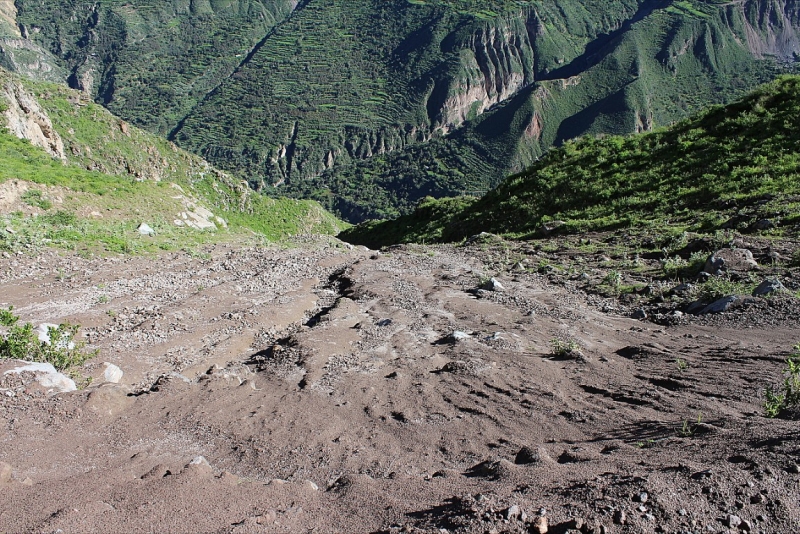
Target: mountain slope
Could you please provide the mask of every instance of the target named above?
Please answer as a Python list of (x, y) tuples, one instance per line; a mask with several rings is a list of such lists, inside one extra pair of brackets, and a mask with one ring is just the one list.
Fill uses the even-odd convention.
[[(255, 194), (244, 184), (162, 138), (129, 125), (79, 93), (63, 86), (25, 80), (0, 69), (0, 104), (4, 126), (0, 140), (0, 209), (11, 232), (4, 232), (0, 238), (0, 248), (12, 249), (55, 241), (69, 247), (81, 246), (117, 251), (181, 248), (211, 240), (260, 235), (269, 239), (282, 239), (294, 234), (310, 232), (328, 234), (338, 231), (343, 226), (315, 202), (268, 198)], [(150, 240), (142, 240), (136, 230), (143, 221), (157, 232)]]
[(154, 6), (141, 2), (73, 0), (55, 5), (41, 0), (18, 0), (18, 19), (30, 42), (52, 52), (74, 87), (81, 87), (120, 116), (161, 134), (268, 193), (314, 198), (353, 221), (408, 213), (420, 198), (486, 190), (535, 161), (551, 147), (583, 134), (638, 132), (669, 123), (708, 104), (728, 102), (785, 69), (794, 69), (800, 47), (800, 0), (746, 0), (734, 3), (712, 3), (699, 0), (574, 0), (567, 2), (440, 0), (335, 0), (200, 2), (175, 0)]
[(728, 227), (743, 231), (781, 228), (785, 232), (797, 232), (800, 221), (800, 137), (795, 124), (800, 111), (800, 76), (785, 76), (762, 87), (734, 105), (713, 108), (662, 131), (626, 137), (583, 138), (552, 151), (524, 173), (513, 176), (479, 200), (454, 199), (426, 200), (413, 214), (391, 221), (364, 224), (343, 233), (343, 239), (372, 246), (411, 241), (454, 241), (484, 231), (526, 238), (557, 228), (563, 231), (593, 231), (620, 227), (677, 226), (683, 229), (710, 231)]

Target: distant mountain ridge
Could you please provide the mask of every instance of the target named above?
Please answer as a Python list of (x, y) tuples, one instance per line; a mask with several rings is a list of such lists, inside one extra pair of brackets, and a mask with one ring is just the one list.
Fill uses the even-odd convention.
[(11, 43), (25, 43), (26, 55), (36, 48), (46, 51), (39, 64), (41, 77), (63, 74), (67, 81), (127, 120), (165, 136), (266, 192), (312, 198), (353, 221), (407, 214), (421, 198), (485, 191), (539, 159), (550, 147), (584, 134), (639, 132), (669, 123), (708, 104), (727, 102), (782, 71), (796, 69), (800, 52), (800, 0), (749, 0), (717, 3), (698, 0), (589, 0), (561, 2), (442, 0), (283, 0), (172, 0), (155, 5), (138, 0), (69, 1), (17, 0), (5, 18), (15, 18), (20, 35), (4, 37), (0, 59), (23, 73), (36, 74), (35, 61), (23, 62)]

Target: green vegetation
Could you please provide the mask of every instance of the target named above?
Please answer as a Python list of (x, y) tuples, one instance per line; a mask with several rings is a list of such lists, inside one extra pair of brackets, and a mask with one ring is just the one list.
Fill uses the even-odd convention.
[(787, 366), (784, 371), (784, 380), (782, 385), (778, 387), (774, 386), (769, 386), (765, 389), (764, 396), (764, 407), (766, 415), (771, 418), (777, 417), (784, 411), (800, 404), (800, 345), (796, 345), (792, 353), (787, 360)]
[[(0, 249), (17, 251), (48, 244), (86, 253), (146, 253), (164, 250), (181, 250), (220, 240), (248, 239), (254, 234), (273, 241), (304, 233), (334, 234), (343, 225), (314, 202), (267, 198), (257, 194), (231, 177), (218, 171), (199, 158), (154, 135), (126, 125), (100, 106), (84, 101), (79, 93), (56, 85), (21, 81), (27, 90), (38, 99), (63, 139), (68, 159), (66, 164), (27, 142), (0, 131), (0, 185), (11, 180), (20, 182), (25, 190), (20, 197), (21, 204), (43, 211), (36, 218), (20, 212), (6, 214), (1, 220), (12, 232), (0, 232)], [(190, 211), (189, 201), (205, 205), (228, 224), (213, 230), (202, 231), (174, 225), (181, 212)], [(141, 236), (136, 229), (144, 221), (157, 232), (152, 236)], [(0, 70), (0, 80), (17, 83), (22, 80)]]
[[(64, 2), (17, 0), (19, 24), (32, 29), (30, 39), (54, 55), (72, 86), (84, 88), (93, 99), (132, 123), (166, 136), (268, 195), (312, 199), (351, 222), (408, 215), (425, 196), (480, 196), (508, 175), (531, 165), (551, 148), (583, 135), (631, 133), (670, 123), (711, 103), (725, 103), (791, 66), (791, 50), (772, 44), (778, 31), (764, 5), (741, 11), (701, 0), (682, 0), (668, 4), (635, 0), (579, 0), (540, 3), (529, 0), (311, 0), (298, 3), (287, 0), (227, 0), (223, 2), (116, 0), (69, 0)], [(772, 48), (762, 60), (753, 55), (748, 42)]]
[[(519, 238), (534, 238), (545, 223), (563, 221), (559, 231), (578, 232), (627, 228), (671, 228), (679, 234), (687, 230), (713, 232), (726, 222), (741, 231), (752, 230), (757, 220), (769, 218), (782, 231), (796, 231), (800, 222), (797, 210), (800, 191), (800, 133), (794, 122), (800, 111), (800, 76), (783, 76), (733, 105), (716, 107), (661, 131), (625, 137), (613, 136), (580, 139), (551, 152), (528, 170), (511, 177), (480, 200), (452, 208), (454, 200), (426, 201), (416, 213), (391, 221), (361, 225), (343, 233), (343, 239), (373, 247), (394, 242), (429, 241), (456, 241), (483, 231)], [(670, 265), (667, 270), (676, 273), (688, 265)], [(692, 260), (692, 268), (700, 261), (699, 257)]]
[(578, 358), (582, 356), (579, 344), (575, 341), (571, 339), (565, 339), (553, 338), (551, 341), (551, 355), (557, 358)]
[(13, 306), (6, 309), (0, 309), (0, 326), (7, 327), (7, 332), (4, 336), (0, 336), (0, 359), (15, 359), (33, 362), (50, 363), (59, 371), (68, 370), (73, 367), (78, 366), (97, 355), (97, 351), (91, 352), (84, 351), (85, 343), (74, 342), (79, 326), (64, 323), (48, 330), (49, 342), (40, 341), (31, 323), (18, 324), (19, 317), (13, 314)]

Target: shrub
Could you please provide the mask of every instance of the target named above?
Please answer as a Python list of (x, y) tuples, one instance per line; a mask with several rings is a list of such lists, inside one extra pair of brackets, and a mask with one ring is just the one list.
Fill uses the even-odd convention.
[(62, 371), (81, 364), (97, 355), (97, 351), (88, 352), (84, 350), (85, 343), (73, 342), (80, 326), (62, 322), (58, 327), (49, 329), (49, 343), (40, 341), (31, 323), (18, 324), (19, 317), (13, 314), (13, 306), (6, 310), (0, 309), (0, 325), (7, 327), (8, 331), (0, 340), (0, 359), (15, 359), (34, 362), (51, 363), (57, 370)]
[(778, 416), (785, 410), (800, 404), (800, 343), (794, 347), (793, 352), (787, 360), (787, 366), (784, 370), (784, 383), (780, 386), (768, 386), (765, 390), (764, 395), (765, 399), (764, 403), (764, 407), (767, 417), (774, 418)]

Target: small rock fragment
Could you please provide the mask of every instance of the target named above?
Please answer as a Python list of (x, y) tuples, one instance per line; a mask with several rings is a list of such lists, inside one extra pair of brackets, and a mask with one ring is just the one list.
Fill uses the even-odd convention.
[(505, 512), (505, 519), (510, 521), (518, 518), (521, 514), (521, 508), (517, 505), (511, 505)]
[(108, 362), (103, 362), (106, 367), (103, 377), (105, 381), (111, 383), (118, 383), (121, 381), (123, 374), (122, 370), (117, 366), (113, 364)]
[(738, 528), (742, 523), (742, 519), (738, 516), (733, 514), (729, 514), (725, 519), (724, 523), (727, 527), (732, 528)]
[(147, 224), (145, 223), (141, 223), (137, 229), (140, 234), (143, 235), (153, 235), (155, 234), (155, 230)]
[(482, 284), (480, 288), (489, 291), (495, 291), (497, 292), (502, 291), (506, 288), (495, 278), (491, 278)]
[(537, 516), (532, 523), (532, 532), (536, 534), (545, 534), (549, 531), (548, 525), (548, 521), (547, 517), (543, 516)]

